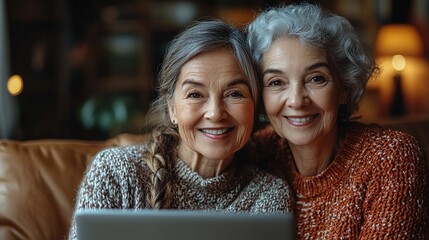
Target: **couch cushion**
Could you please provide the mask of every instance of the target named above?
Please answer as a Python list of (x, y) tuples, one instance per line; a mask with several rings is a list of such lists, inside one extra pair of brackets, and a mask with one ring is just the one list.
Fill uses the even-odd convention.
[(77, 188), (87, 166), (90, 162), (94, 154), (102, 148), (109, 146), (134, 144), (144, 139), (136, 135), (125, 134), (105, 141), (49, 140), (15, 141), (7, 140), (0, 140), (0, 239), (63, 239), (68, 231)]

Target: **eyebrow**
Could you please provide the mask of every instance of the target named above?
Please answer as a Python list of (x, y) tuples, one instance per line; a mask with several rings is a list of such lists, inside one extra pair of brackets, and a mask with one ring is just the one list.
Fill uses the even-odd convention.
[(318, 62), (316, 63), (311, 65), (305, 68), (307, 70), (311, 70), (316, 69), (321, 67), (325, 67), (329, 69), (331, 68), (329, 67), (328, 63), (324, 62)]
[(196, 81), (192, 79), (185, 79), (181, 85), (182, 85), (182, 87), (189, 84), (189, 85), (204, 86), (204, 84), (200, 82)]
[[(318, 69), (316, 68), (323, 67), (327, 67), (329, 70), (329, 66), (328, 63), (324, 62), (318, 62), (306, 67), (305, 69), (306, 71), (311, 70)], [(285, 72), (279, 69), (275, 69), (269, 68), (270, 69), (266, 69), (263, 73), (262, 76), (265, 76), (267, 74), (282, 74)]]
[(264, 70), (262, 76), (265, 76), (267, 74), (281, 74), (284, 72), (278, 69), (274, 69), (270, 68), (268, 69)]
[(243, 79), (236, 79), (232, 81), (227, 84), (228, 87), (241, 84), (248, 85), (248, 83)]
[[(199, 86), (203, 86), (205, 85), (201, 82), (196, 81), (193, 79), (185, 79), (182, 84), (182, 87), (188, 84), (191, 85)], [(249, 84), (243, 79), (235, 79), (233, 80), (227, 84), (227, 88), (228, 87), (236, 85), (243, 84), (247, 86)]]

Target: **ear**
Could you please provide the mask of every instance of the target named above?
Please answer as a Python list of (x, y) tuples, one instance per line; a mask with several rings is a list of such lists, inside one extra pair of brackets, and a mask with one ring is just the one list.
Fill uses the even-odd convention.
[(166, 103), (168, 104), (168, 108), (169, 112), (170, 120), (173, 124), (177, 124), (178, 121), (177, 120), (176, 110), (174, 105), (170, 100)]

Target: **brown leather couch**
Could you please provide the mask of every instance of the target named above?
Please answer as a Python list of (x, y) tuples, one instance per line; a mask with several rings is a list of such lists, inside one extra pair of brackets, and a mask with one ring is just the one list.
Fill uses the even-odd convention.
[(64, 239), (67, 234), (74, 205), (76, 190), (86, 168), (94, 154), (101, 149), (110, 146), (120, 146), (138, 143), (144, 141), (144, 137), (139, 135), (121, 134), (114, 138), (104, 141), (62, 140), (40, 140), (22, 141), (0, 140), (0, 240), (30, 239), (35, 240), (57, 240)]
[[(30, 239), (35, 240), (55, 240), (64, 239), (68, 231), (69, 223), (73, 209), (76, 190), (87, 166), (90, 162), (93, 155), (102, 148), (110, 146), (121, 146), (143, 142), (145, 137), (136, 135), (124, 134), (105, 141), (60, 140), (40, 140), (22, 141), (0, 140), (0, 240)], [(429, 118), (421, 121), (389, 122), (387, 126), (408, 132), (416, 136), (429, 154)]]

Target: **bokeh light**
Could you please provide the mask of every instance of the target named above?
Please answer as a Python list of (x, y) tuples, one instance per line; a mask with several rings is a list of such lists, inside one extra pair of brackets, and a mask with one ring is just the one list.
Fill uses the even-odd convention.
[(8, 91), (11, 95), (16, 96), (20, 94), (23, 90), (23, 79), (18, 75), (12, 75), (9, 79), (7, 83), (7, 87)]
[(406, 61), (404, 56), (402, 55), (395, 55), (392, 60), (392, 64), (394, 69), (398, 71), (402, 71), (405, 67), (406, 65)]

